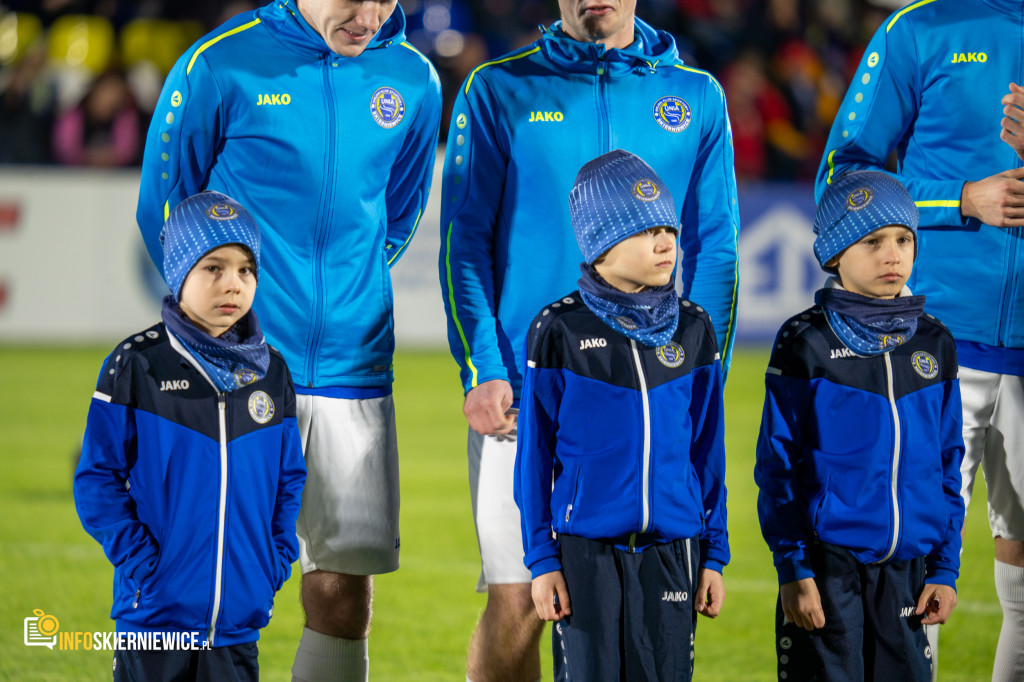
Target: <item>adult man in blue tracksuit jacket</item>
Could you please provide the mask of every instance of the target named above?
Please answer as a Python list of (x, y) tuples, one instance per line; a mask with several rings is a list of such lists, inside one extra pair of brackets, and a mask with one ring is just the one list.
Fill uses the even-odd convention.
[(983, 463), (989, 492), (990, 523), (995, 542), (995, 582), (1005, 617), (993, 673), (996, 679), (1019, 679), (1024, 673), (1024, 456), (1024, 430), (1019, 416), (1024, 408), (1024, 300), (1024, 251), (1019, 243), (1024, 232), (1024, 169), (1013, 149), (999, 142), (1001, 100), (1012, 81), (1021, 82), (1024, 59), (1024, 4), (1018, 0), (920, 0), (896, 12), (881, 25), (868, 46), (833, 125), (817, 179), (816, 196), (820, 198), (826, 186), (845, 171), (857, 168), (883, 169), (890, 152), (897, 151), (896, 177), (906, 186), (920, 211), (920, 255), (909, 283), (915, 293), (926, 295), (930, 310), (949, 327), (957, 343), (964, 417), (963, 495), (968, 502), (979, 463)]
[(441, 109), (439, 81), (430, 63), (404, 40), (405, 17), (395, 0), (277, 0), (261, 8), (235, 17), (188, 49), (167, 78), (147, 139), (137, 217), (150, 255), (160, 263), (157, 234), (167, 212), (184, 198), (203, 189), (217, 189), (252, 207), (263, 236), (265, 271), (255, 304), (268, 340), (282, 352), (294, 377), (308, 476), (299, 528), (303, 602), (308, 620), (292, 672), (299, 679), (365, 678), (372, 576), (398, 567), (398, 480), (393, 405), (391, 401), (393, 330), (390, 270), (417, 228), (429, 191)]
[(527, 329), (538, 308), (575, 287), (579, 257), (565, 200), (581, 165), (617, 147), (638, 154), (665, 180), (681, 211), (682, 294), (710, 312), (726, 368), (734, 336), (738, 222), (731, 135), (722, 88), (708, 73), (684, 65), (671, 36), (634, 17), (636, 2), (612, 2), (590, 9), (584, 1), (562, 0), (560, 21), (545, 29), (537, 42), (474, 69), (458, 93), (448, 138), (442, 192), (442, 240), (439, 263), (451, 352), (459, 365), (466, 398), (464, 412), (470, 425), (469, 448), (470, 486), (483, 563), (478, 589), (488, 591), (488, 604), (469, 648), (468, 676), (473, 680), (495, 676), (534, 680), (541, 674), (537, 648), (542, 626), (533, 609), (528, 573), (523, 566), (519, 514), (512, 497), (514, 405), (520, 394)]

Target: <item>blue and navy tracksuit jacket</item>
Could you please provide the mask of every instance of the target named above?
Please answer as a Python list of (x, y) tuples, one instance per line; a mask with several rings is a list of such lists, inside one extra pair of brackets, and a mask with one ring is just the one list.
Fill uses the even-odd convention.
[(159, 268), (163, 262), (158, 236), (169, 210), (186, 197), (205, 189), (221, 191), (237, 200), (253, 214), (261, 229), (264, 264), (254, 305), (267, 338), (284, 355), (298, 388), (391, 389), (394, 342), (390, 270), (412, 237), (426, 204), (435, 158), (441, 107), (439, 80), (428, 60), (404, 40), (405, 18), (399, 6), (360, 56), (351, 58), (334, 55), (296, 9), (294, 0), (277, 0), (259, 9), (237, 16), (197, 42), (179, 60), (168, 77), (156, 107), (146, 144), (137, 217), (148, 251)]
[(865, 52), (834, 123), (815, 186), (819, 200), (829, 182), (849, 169), (885, 169), (886, 160), (893, 149), (898, 157), (897, 178), (906, 186), (920, 211), (919, 253), (909, 285), (915, 292), (927, 296), (929, 309), (946, 324), (956, 339), (960, 364), (985, 370), (974, 361), (974, 343), (997, 348), (1024, 348), (1024, 228), (1003, 229), (961, 216), (961, 195), (965, 180), (976, 181), (1022, 165), (1014, 151), (999, 139), (1003, 107), (1000, 102), (1010, 82), (1024, 83), (1024, 3), (1019, 0), (923, 0), (897, 11), (880, 26)]
[(74, 498), (83, 527), (102, 545), (115, 570), (112, 613), (118, 631), (190, 632), (217, 647), (255, 641), (270, 618), (275, 594), (289, 576), (292, 562), (298, 558), (296, 526), (306, 472), (296, 420), (294, 391), (282, 356), (271, 348), (269, 371), (263, 379), (226, 394), (218, 392), (187, 351), (160, 323), (120, 344), (105, 361), (90, 406), (81, 459), (75, 475)]
[(520, 509), (526, 565), (535, 577), (561, 568), (558, 543), (551, 532), (605, 541), (638, 551), (652, 544), (700, 536), (701, 565), (720, 572), (730, 559), (727, 533), (722, 375), (715, 335), (709, 316), (696, 304), (681, 300), (678, 328), (670, 343), (656, 349), (633, 340), (606, 325), (573, 293), (545, 307), (530, 326), (528, 359), (518, 420), (514, 497)]
[(529, 321), (545, 303), (576, 287), (580, 254), (571, 227), (567, 198), (579, 169), (590, 160), (619, 147), (642, 157), (663, 178), (680, 210), (683, 295), (703, 306), (712, 315), (726, 367), (735, 332), (738, 215), (731, 134), (723, 91), (713, 76), (682, 63), (672, 37), (636, 19), (634, 44), (622, 50), (569, 39), (556, 22), (533, 44), (475, 68), (457, 94), (447, 145), (442, 188), (440, 274), (451, 353), (459, 365), (465, 392), (489, 380), (508, 380), (519, 397)]
[(863, 564), (926, 558), (927, 582), (956, 586), (965, 509), (961, 496), (962, 422), (955, 345), (949, 331), (931, 315), (921, 315), (915, 335), (905, 344), (879, 356), (861, 357), (849, 350), (831, 329), (820, 307), (816, 306), (788, 320), (778, 334), (766, 376), (766, 395), (757, 449), (755, 478), (759, 487), (758, 508), (763, 535), (772, 550), (780, 584), (813, 576), (809, 547), (815, 540), (846, 548)]

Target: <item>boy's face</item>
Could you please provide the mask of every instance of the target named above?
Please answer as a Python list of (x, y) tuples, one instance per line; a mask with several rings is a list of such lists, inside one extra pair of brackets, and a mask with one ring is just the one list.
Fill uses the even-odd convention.
[(677, 234), (675, 229), (666, 227), (655, 227), (644, 231), (618, 243), (601, 256), (594, 264), (598, 272), (610, 285), (624, 292), (638, 292), (646, 288), (662, 286), (668, 284), (672, 276), (677, 254), (676, 242)]
[(397, 0), (298, 0), (297, 7), (309, 25), (321, 35), (329, 48), (335, 53), (347, 57), (355, 57), (359, 56), (393, 12), (397, 4)]
[(849, 291), (873, 298), (892, 299), (900, 292), (911, 274), (915, 252), (915, 235), (908, 227), (892, 225), (875, 231), (850, 246), (839, 255), (836, 267), (842, 286)]
[(199, 327), (212, 336), (218, 337), (228, 330), (250, 310), (256, 290), (255, 264), (247, 248), (233, 244), (219, 247), (204, 255), (190, 271), (183, 284), (179, 302), (182, 311)]

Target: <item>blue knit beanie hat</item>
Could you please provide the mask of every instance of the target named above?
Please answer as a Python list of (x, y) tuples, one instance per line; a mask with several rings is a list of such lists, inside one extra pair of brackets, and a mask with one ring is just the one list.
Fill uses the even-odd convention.
[(164, 252), (164, 277), (176, 300), (180, 298), (181, 289), (188, 274), (198, 261), (209, 252), (221, 246), (240, 243), (251, 251), (255, 262), (255, 274), (258, 280), (260, 265), (260, 234), (258, 226), (249, 212), (232, 198), (215, 191), (205, 191), (185, 199), (170, 212), (160, 235), (160, 242)]
[(620, 149), (605, 154), (585, 164), (579, 172), (569, 196), (570, 217), (575, 235), (587, 264), (591, 264), (614, 245), (649, 228), (668, 227), (678, 231), (679, 219), (669, 190), (653, 169), (638, 156)]
[(814, 220), (813, 229), (817, 237), (814, 243), (814, 252), (823, 270), (832, 274), (836, 270), (825, 266), (827, 262), (847, 248), (869, 234), (881, 228), (892, 225), (905, 226), (915, 233), (915, 260), (917, 253), (917, 230), (919, 215), (917, 208), (905, 187), (891, 175), (880, 171), (859, 170), (843, 173), (828, 186), (818, 205)]

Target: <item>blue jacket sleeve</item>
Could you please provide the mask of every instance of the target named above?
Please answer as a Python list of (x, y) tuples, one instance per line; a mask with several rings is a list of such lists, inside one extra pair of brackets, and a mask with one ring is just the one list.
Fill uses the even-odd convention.
[[(866, 49), (855, 76), (835, 117), (815, 183), (815, 196), (818, 201), (831, 181), (845, 171), (862, 169), (886, 171), (886, 159), (903, 141), (907, 133), (916, 122), (922, 93), (922, 79), (911, 22), (904, 18), (898, 21), (888, 20), (879, 27)], [(895, 176), (905, 186), (920, 208), (920, 227), (962, 226), (967, 224), (960, 211), (962, 188), (966, 178), (952, 181), (911, 177), (897, 172)]]
[(410, 133), (407, 137), (391, 171), (386, 197), (388, 219), (385, 243), (388, 263), (391, 267), (398, 261), (415, 232), (424, 211), (432, 182), (437, 150), (438, 136), (442, 108), (439, 78), (433, 66), (428, 63), (429, 75), (424, 96)]
[(961, 493), (961, 465), (964, 454), (964, 446), (962, 430), (962, 405), (958, 380), (945, 382), (942, 409), (940, 441), (942, 445), (943, 491), (949, 511), (949, 525), (945, 537), (926, 558), (926, 583), (944, 584), (955, 589), (959, 571), (962, 540), (961, 533), (965, 517), (965, 505)]
[(707, 368), (701, 368), (701, 372), (706, 375), (702, 381), (703, 397), (695, 394), (690, 404), (690, 419), (694, 426), (691, 450), (691, 461), (701, 486), (704, 515), (704, 527), (700, 540), (700, 554), (701, 566), (721, 573), (730, 559), (730, 553), (727, 527), (726, 490), (725, 482), (726, 462), (724, 443), (724, 409), (722, 393), (722, 370), (718, 362)]
[(780, 585), (813, 576), (810, 560), (804, 515), (806, 502), (800, 493), (797, 470), (801, 460), (802, 431), (809, 405), (809, 387), (806, 381), (777, 375), (770, 366), (765, 381), (766, 391), (762, 419), (756, 449), (755, 480), (759, 488), (757, 506), (763, 536), (772, 551)]
[(728, 372), (734, 342), (738, 285), (738, 248), (739, 214), (734, 165), (732, 133), (727, 113), (725, 95), (717, 81), (709, 76), (705, 92), (704, 110), (708, 112), (702, 145), (696, 161), (692, 179), (683, 207), (680, 246), (682, 253), (682, 272), (683, 296), (701, 305), (710, 315), (715, 330), (725, 376)]
[(544, 351), (540, 348), (546, 341), (547, 325), (538, 331), (533, 326), (527, 342), (529, 362), (524, 375), (517, 430), (517, 451), (514, 474), (514, 498), (520, 510), (525, 566), (530, 569), (532, 578), (561, 569), (560, 548), (552, 533), (551, 497), (558, 416), (558, 411), (564, 389), (564, 380), (560, 370), (552, 368), (537, 368), (535, 358)]
[(169, 212), (184, 199), (202, 190), (222, 137), (224, 115), (219, 87), (202, 55), (193, 56), (195, 46), (180, 58), (168, 76), (157, 103), (147, 135), (141, 172), (137, 219), (147, 250), (161, 274), (163, 269), (163, 252), (159, 242), (160, 231)]
[[(89, 409), (81, 456), (74, 478), (73, 491), (76, 509), (84, 529), (101, 544), (110, 562), (136, 583), (141, 583), (155, 571), (158, 562), (159, 548), (150, 530), (140, 522), (135, 512), (135, 505), (129, 494), (129, 473), (137, 458), (137, 440), (133, 407), (112, 403), (113, 384), (118, 381), (130, 381), (130, 365), (116, 367), (112, 357), (106, 361)], [(116, 370), (113, 380), (107, 379), (110, 369)]]
[(272, 530), (279, 561), (279, 578), (275, 587), (278, 591), (291, 574), (291, 564), (298, 558), (299, 552), (296, 527), (300, 510), (302, 494), (307, 472), (295, 412), (294, 390), (289, 376), (287, 392), (289, 403), (286, 407), (283, 422), (282, 454), (278, 482), (278, 489), (272, 521)]
[(486, 381), (509, 378), (499, 348), (494, 263), (494, 232), (507, 171), (508, 157), (499, 140), (499, 125), (495, 120), (484, 80), (471, 75), (458, 94), (453, 109), (442, 179), (441, 243), (439, 263), (440, 282), (447, 319), (449, 347), (458, 365), (465, 392)]

